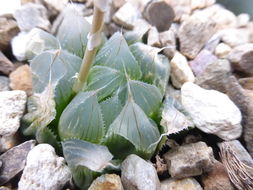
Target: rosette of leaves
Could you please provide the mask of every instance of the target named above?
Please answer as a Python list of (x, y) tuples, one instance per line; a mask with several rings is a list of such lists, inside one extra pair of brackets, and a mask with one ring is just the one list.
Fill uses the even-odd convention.
[[(159, 54), (159, 50), (139, 42), (129, 46), (121, 33), (116, 33), (101, 47), (96, 55), (86, 83), (83, 89), (76, 94), (73, 90), (73, 85), (76, 73), (78, 73), (81, 63), (81, 57), (87, 44), (86, 38), (90, 27), (83, 17), (76, 15), (74, 19), (64, 21), (56, 37), (47, 33), (40, 41), (46, 44), (53, 39), (59, 43), (50, 50), (46, 49), (34, 57), (31, 62), (33, 81), (33, 94), (28, 100), (28, 111), (23, 120), (23, 130), (25, 135), (35, 135), (38, 141), (50, 143), (63, 153), (68, 164), (71, 169), (76, 185), (85, 190), (91, 182), (93, 178), (110, 168), (115, 168), (115, 161), (123, 160), (128, 155), (134, 153), (147, 159), (151, 157), (155, 150), (160, 137), (159, 125), (160, 119), (160, 109), (170, 71), (168, 60), (165, 56)], [(78, 20), (79, 33), (71, 31), (76, 23), (71, 20)], [(47, 34), (50, 38), (46, 38)]]

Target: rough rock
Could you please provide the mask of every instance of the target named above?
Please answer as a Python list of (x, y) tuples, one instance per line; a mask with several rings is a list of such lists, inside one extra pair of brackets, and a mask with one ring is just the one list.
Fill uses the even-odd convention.
[(173, 58), (170, 63), (171, 67), (171, 78), (173, 86), (177, 88), (181, 88), (181, 87), (184, 83), (189, 81), (190, 82), (194, 82), (195, 78), (191, 69), (189, 65), (188, 64), (187, 59), (181, 53), (177, 52), (176, 52)]
[(30, 3), (24, 4), (21, 8), (16, 10), (14, 14), (14, 18), (15, 18), (19, 27), (21, 31), (25, 31), (28, 32), (35, 27), (38, 27), (49, 31), (50, 25), (50, 23), (47, 17), (47, 11), (45, 7), (40, 4)]
[(195, 83), (202, 87), (202, 88), (209, 89), (217, 90), (221, 92), (226, 92), (226, 87), (225, 87), (227, 79), (231, 74), (231, 69), (230, 64), (227, 60), (223, 59), (223, 60), (220, 59), (208, 65), (207, 66), (204, 71), (195, 78)]
[(43, 0), (44, 4), (45, 3), (47, 7), (51, 8), (51, 7), (59, 12), (61, 12), (66, 6), (68, 2), (68, 0)]
[(24, 91), (16, 90), (14, 91), (6, 91), (0, 92), (0, 136), (8, 136), (12, 135), (19, 129), (20, 125), (20, 120), (22, 116), (25, 109), (26, 101), (27, 96), (26, 95)]
[(233, 28), (228, 28), (230, 29), (225, 29), (219, 32), (221, 36), (221, 40), (225, 43), (231, 47), (235, 47), (239, 45), (244, 44), (249, 42), (250, 34), (250, 32), (246, 29), (245, 28), (241, 29)]
[(250, 33), (250, 39), (249, 40), (252, 44), (253, 42), (253, 22), (252, 21), (248, 23), (247, 28), (248, 29)]
[(158, 176), (162, 175), (167, 174), (167, 165), (163, 158), (162, 158), (158, 155), (155, 156), (156, 161), (155, 166)]
[(143, 15), (148, 20), (150, 24), (156, 27), (159, 32), (161, 32), (165, 31), (169, 29), (174, 19), (175, 15), (173, 8), (167, 3), (165, 1), (159, 0), (157, 1), (150, 1), (145, 8)]
[(91, 185), (88, 189), (89, 190), (124, 190), (122, 185), (121, 180), (119, 176), (115, 174), (105, 174), (97, 178), (93, 181)]
[(216, 161), (210, 172), (207, 173), (202, 176), (202, 182), (205, 190), (236, 190), (230, 181), (226, 170), (222, 163), (218, 161)]
[(0, 76), (0, 93), (1, 91), (5, 91), (9, 90), (9, 78), (4, 76)]
[(189, 62), (189, 64), (192, 70), (196, 77), (197, 76), (198, 76), (205, 71), (206, 67), (211, 64), (218, 61), (217, 57), (212, 54), (209, 50), (203, 49), (195, 58), (195, 59)]
[(151, 28), (148, 33), (147, 44), (151, 46), (158, 47), (160, 47), (161, 46), (159, 36), (159, 34), (156, 28), (157, 27), (151, 27)]
[(253, 90), (249, 90), (245, 89), (246, 94), (247, 94), (252, 101), (253, 101)]
[(65, 165), (63, 157), (58, 157), (55, 153), (55, 151), (53, 147), (47, 144), (39, 144), (32, 149), (29, 153), (27, 157), (27, 162), (20, 180), (18, 184), (18, 189), (21, 190), (35, 190), (33, 189), (40, 190), (61, 190), (66, 183), (70, 180), (71, 174), (69, 168)]
[(18, 133), (15, 133), (15, 134), (8, 136), (1, 136), (0, 139), (0, 152), (4, 152), (12, 148), (20, 143), (18, 137)]
[(239, 63), (243, 55), (248, 52), (253, 51), (253, 43), (245, 43), (247, 44), (240, 45), (232, 49), (233, 50), (229, 53), (228, 57), (227, 57), (230, 62), (235, 63)]
[(187, 178), (179, 180), (170, 178), (170, 179), (165, 180), (161, 182), (161, 190), (203, 190), (199, 183), (193, 178)]
[(0, 4), (0, 16), (6, 16), (13, 15), (13, 13), (14, 13), (16, 9), (20, 8), (21, 4), (20, 0), (10, 0), (6, 1), (1, 1)]
[(125, 189), (134, 190), (159, 190), (160, 188), (160, 183), (155, 169), (152, 165), (152, 164), (147, 162), (138, 156), (132, 154), (127, 157), (123, 162), (121, 166), (121, 178), (123, 185)]
[(240, 111), (235, 104), (231, 101), (227, 95), (215, 90), (207, 90), (202, 88), (197, 85), (190, 82), (186, 82), (181, 89), (181, 96), (182, 104), (193, 120), (194, 125), (201, 130), (206, 133), (214, 134), (223, 139), (224, 140), (232, 140), (237, 138), (241, 136), (242, 131), (242, 127), (240, 123), (242, 119), (242, 116)]
[(246, 143), (248, 149), (251, 155), (253, 156), (253, 102), (250, 98), (247, 93), (240, 85), (237, 80), (234, 76), (230, 76), (227, 81), (226, 86), (226, 92), (227, 94), (230, 98), (238, 107), (241, 111), (242, 115), (242, 124), (244, 128), (244, 139)]
[(28, 41), (29, 37), (28, 33), (26, 32), (20, 32), (18, 35), (13, 38), (11, 42), (12, 52), (15, 57), (18, 61), (22, 61), (26, 60), (26, 45)]
[(249, 190), (253, 190), (253, 160), (252, 158), (238, 140), (234, 140), (234, 141), (223, 142), (218, 144), (218, 145), (220, 149), (220, 154), (222, 162), (226, 168), (229, 177), (231, 181), (237, 189)]
[(1, 190), (13, 190), (9, 188), (10, 187), (1, 186), (0, 189)]
[(2, 73), (6, 75), (8, 75), (13, 71), (14, 67), (13, 63), (0, 51), (0, 73)]
[(229, 54), (232, 49), (230, 46), (224, 43), (220, 43), (220, 45), (219, 43), (215, 49), (215, 55), (219, 58), (226, 58), (228, 54)]
[(204, 49), (210, 51), (212, 53), (214, 53), (217, 46), (219, 44), (221, 40), (221, 36), (218, 32), (214, 34), (207, 42), (204, 47)]
[(241, 86), (245, 89), (253, 90), (253, 77), (248, 77), (250, 78), (242, 78), (238, 79), (239, 82)]
[(141, 17), (141, 14), (139, 10), (131, 4), (132, 3), (127, 2), (115, 13), (113, 17), (113, 21), (118, 24), (121, 25), (127, 29), (133, 29), (134, 25), (133, 24), (137, 19)]
[(32, 76), (30, 67), (27, 65), (23, 65), (19, 67), (14, 71), (10, 74), (10, 85), (11, 89), (16, 90), (22, 90), (26, 92), (28, 96), (32, 94)]
[(207, 146), (204, 142), (198, 142), (196, 143), (188, 144), (177, 147), (164, 154), (164, 158), (168, 166), (169, 174), (170, 174), (172, 178), (182, 179), (183, 178), (201, 175), (204, 172), (206, 172), (210, 170), (213, 165), (214, 157), (212, 148)]
[(238, 15), (237, 18), (237, 27), (246, 27), (250, 20), (250, 15), (246, 13), (242, 13)]
[(2, 17), (0, 17), (0, 50), (4, 50), (8, 48), (10, 44), (11, 39), (19, 32), (19, 29), (17, 24), (16, 21)]
[(1, 169), (0, 172), (0, 185), (2, 185), (4, 184), (14, 177), (20, 172), (24, 169), (28, 152), (35, 146), (35, 140), (29, 140), (31, 141), (27, 141), (17, 146), (12, 148), (0, 156), (0, 160), (1, 160), (3, 164)]
[(216, 31), (216, 24), (211, 19), (207, 20), (197, 17), (191, 16), (191, 17), (185, 20), (182, 24), (179, 29), (179, 33), (178, 33), (180, 44), (180, 52), (190, 59), (194, 59), (209, 39), (213, 36)]
[(123, 6), (126, 2), (126, 0), (112, 0), (112, 3), (113, 7), (117, 8), (117, 9)]

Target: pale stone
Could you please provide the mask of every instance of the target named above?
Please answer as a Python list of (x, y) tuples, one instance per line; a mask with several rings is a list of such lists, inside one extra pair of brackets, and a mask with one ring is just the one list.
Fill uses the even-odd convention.
[(177, 88), (181, 88), (182, 85), (186, 82), (194, 82), (195, 78), (191, 69), (189, 65), (188, 64), (187, 60), (181, 53), (177, 52), (176, 52), (173, 58), (170, 63), (171, 67), (171, 78), (173, 86), (174, 86)]
[(242, 119), (242, 116), (240, 111), (233, 102), (229, 99), (227, 95), (215, 90), (207, 90), (200, 87), (190, 82), (185, 82), (181, 89), (181, 96), (182, 104), (193, 120), (194, 125), (204, 132), (214, 134), (216, 135), (224, 140), (232, 140), (237, 138), (241, 136), (242, 131), (242, 127), (240, 123)]
[(133, 24), (137, 19), (141, 17), (140, 11), (130, 3), (128, 2), (127, 2), (115, 13), (113, 17), (113, 21), (118, 24), (121, 25), (127, 29), (133, 29), (134, 25)]
[(9, 0), (7, 1), (0, 1), (0, 16), (7, 15), (13, 15), (15, 11), (21, 7), (21, 1), (19, 0)]
[(18, 133), (15, 133), (15, 134), (8, 136), (1, 136), (0, 139), (0, 152), (4, 152), (10, 149), (19, 144)]
[(208, 7), (212, 5), (217, 1), (215, 0), (191, 0), (191, 8), (192, 10), (197, 9), (202, 9)]
[(181, 179), (183, 178), (201, 175), (202, 173), (210, 170), (213, 165), (214, 157), (212, 148), (207, 146), (206, 143), (202, 142), (196, 142), (198, 143), (193, 143), (180, 146), (173, 148), (168, 152), (164, 154), (164, 158), (167, 164), (169, 173), (173, 178)]
[(22, 90), (26, 92), (28, 96), (32, 94), (32, 77), (31, 68), (27, 65), (23, 65), (19, 67), (14, 71), (10, 74), (10, 85), (11, 89), (16, 90)]
[(121, 166), (121, 178), (124, 188), (124, 189), (135, 190), (160, 190), (160, 183), (155, 169), (152, 164), (147, 162), (138, 156), (132, 154), (127, 157), (123, 162)]
[(5, 91), (9, 90), (9, 78), (4, 76), (0, 76), (0, 91)]
[(48, 5), (46, 6), (50, 6), (52, 7), (58, 11), (60, 12), (61, 11), (65, 8), (68, 2), (68, 0), (42, 0)]
[(126, 0), (112, 0), (112, 5), (116, 8), (118, 9), (119, 8), (123, 6), (126, 2)]
[(241, 86), (245, 89), (253, 90), (253, 77), (250, 77), (246, 78), (242, 78), (238, 79), (239, 82)]
[(18, 190), (35, 190), (33, 189), (40, 190), (61, 190), (66, 183), (70, 180), (71, 176), (70, 170), (65, 163), (64, 158), (56, 156), (54, 148), (50, 145), (46, 144), (39, 144), (32, 149), (29, 153), (27, 157), (26, 165), (20, 180), (18, 184)]
[(160, 47), (161, 46), (159, 38), (159, 34), (156, 28), (157, 27), (151, 27), (151, 28), (148, 33), (147, 44), (151, 46), (158, 47)]
[(28, 41), (29, 37), (28, 33), (26, 32), (20, 32), (19, 34), (12, 39), (11, 43), (13, 55), (15, 56), (18, 61), (22, 61), (26, 60), (26, 45)]
[(231, 47), (235, 47), (249, 42), (250, 34), (250, 32), (246, 29), (240, 29), (233, 28), (229, 29), (225, 29), (221, 31), (220, 32), (221, 36), (221, 40), (225, 43)]
[(215, 55), (220, 58), (226, 58), (228, 54), (229, 54), (232, 49), (230, 46), (224, 43), (220, 43), (220, 45), (219, 43), (215, 49)]
[(0, 92), (0, 135), (3, 136), (9, 136), (14, 134), (19, 129), (20, 125), (20, 120), (23, 115), (23, 113), (25, 110), (26, 101), (27, 97), (25, 91), (16, 90), (14, 91), (6, 91)]
[(245, 43), (247, 44), (243, 44), (236, 47), (232, 49), (233, 50), (229, 53), (228, 57), (227, 57), (230, 62), (235, 63), (239, 63), (243, 55), (244, 54), (250, 51), (253, 51), (253, 43)]
[(246, 27), (250, 20), (250, 18), (249, 14), (243, 13), (242, 13), (238, 15), (237, 18), (237, 27)]
[(120, 176), (119, 176), (115, 174), (105, 174), (97, 178), (93, 181), (91, 185), (88, 189), (89, 190), (124, 190), (121, 181)]
[(193, 178), (187, 178), (179, 180), (170, 178), (170, 179), (165, 180), (161, 182), (161, 190), (203, 190), (199, 183)]

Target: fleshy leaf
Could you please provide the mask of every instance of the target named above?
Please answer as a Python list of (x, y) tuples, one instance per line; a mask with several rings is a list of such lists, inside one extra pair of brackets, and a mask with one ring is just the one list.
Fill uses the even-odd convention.
[(95, 90), (99, 89), (98, 94), (98, 96), (99, 100), (103, 99), (109, 96), (120, 86), (125, 83), (126, 83), (126, 79), (124, 74), (119, 71), (115, 69), (103, 66), (93, 66), (90, 71), (87, 82), (87, 89), (88, 91)]
[(59, 42), (53, 35), (38, 28), (33, 28), (29, 33), (29, 40), (26, 46), (26, 58), (29, 60), (33, 59), (36, 56), (47, 50), (55, 50), (60, 49), (60, 45)]
[(114, 96), (100, 103), (101, 110), (103, 115), (105, 126), (105, 131), (107, 131), (109, 126), (114, 120), (118, 115), (122, 109), (122, 106), (117, 95)]
[(162, 96), (158, 88), (154, 85), (149, 84), (139, 81), (132, 80), (128, 80), (128, 82), (126, 86), (119, 92), (119, 96), (122, 103), (123, 104), (125, 103), (129, 95), (133, 96), (134, 102), (139, 105), (146, 114), (150, 117), (155, 116), (155, 115), (158, 111), (162, 102)]
[(60, 118), (59, 123), (58, 130), (61, 140), (75, 138), (85, 140), (94, 143), (99, 143), (104, 135), (104, 127), (103, 120), (99, 104), (97, 99), (96, 92), (92, 91), (93, 92), (79, 92), (75, 97), (68, 105), (64, 110)]
[[(149, 155), (153, 153), (154, 149), (155, 148), (151, 145), (158, 141), (160, 135), (157, 126), (155, 126), (153, 122), (152, 124), (149, 119), (145, 114), (141, 108), (137, 105), (131, 97), (130, 96), (126, 104), (118, 116), (114, 121), (109, 127), (106, 137), (107, 138), (109, 139), (112, 135), (118, 135), (123, 137), (134, 145), (137, 152), (142, 152), (145, 154)], [(119, 144), (116, 146), (125, 146), (120, 144)]]
[(170, 71), (170, 67), (169, 63), (168, 58), (163, 55), (157, 53), (161, 50), (160, 49), (146, 45), (142, 43), (136, 43), (132, 45), (131, 44), (130, 49), (133, 54), (138, 62), (141, 68), (142, 74), (143, 72), (142, 79), (143, 81), (152, 84), (156, 85), (161, 91), (162, 95), (166, 94), (165, 93), (165, 90), (168, 82)]
[(73, 11), (67, 16), (65, 16), (60, 26), (56, 37), (59, 39), (62, 48), (67, 50), (72, 53), (80, 57), (83, 57), (87, 44), (87, 37), (91, 27), (90, 25), (83, 16), (79, 15), (77, 11)]
[(112, 160), (113, 156), (109, 151), (107, 147), (105, 146), (100, 145), (96, 144), (93, 144), (89, 142), (81, 140), (73, 139), (74, 140), (69, 140), (62, 142), (64, 156), (69, 166), (72, 167), (82, 166), (86, 167), (91, 170), (97, 172), (102, 172), (103, 170), (109, 163)]
[(142, 74), (139, 66), (137, 62), (131, 52), (127, 44), (127, 43), (121, 33), (117, 32), (107, 41), (98, 53), (95, 60), (95, 65), (107, 66), (115, 69), (119, 70), (124, 73), (127, 72), (131, 79), (140, 79)]

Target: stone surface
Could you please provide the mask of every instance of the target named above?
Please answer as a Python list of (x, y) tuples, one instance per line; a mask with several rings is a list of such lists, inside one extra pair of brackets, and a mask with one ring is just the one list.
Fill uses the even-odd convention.
[(204, 172), (206, 172), (210, 170), (213, 165), (214, 157), (212, 148), (207, 146), (204, 142), (198, 142), (196, 143), (188, 144), (177, 147), (164, 154), (164, 158), (168, 166), (169, 174), (170, 174), (172, 178), (175, 178), (179, 179), (189, 177), (201, 175)]
[(55, 153), (55, 151), (53, 147), (47, 144), (39, 144), (32, 149), (29, 153), (27, 157), (27, 162), (20, 180), (18, 184), (18, 190), (35, 190), (33, 189), (40, 190), (61, 190), (66, 183), (70, 180), (71, 174), (69, 168), (65, 165), (63, 157), (58, 157)]
[(179, 180), (170, 178), (170, 179), (165, 180), (161, 182), (161, 190), (203, 190), (199, 183), (193, 178), (187, 178)]
[(27, 141), (17, 146), (12, 148), (0, 156), (0, 160), (2, 161), (3, 165), (0, 171), (0, 185), (3, 185), (14, 177), (20, 172), (24, 169), (26, 161), (27, 156), (29, 151), (35, 146), (35, 140), (29, 140), (31, 141)]
[(231, 101), (227, 95), (215, 90), (207, 90), (202, 88), (197, 85), (190, 82), (187, 82), (182, 86), (181, 91), (181, 96), (182, 104), (193, 120), (194, 125), (204, 132), (214, 134), (223, 139), (224, 140), (232, 140), (237, 138), (241, 136), (242, 131), (242, 127), (240, 123), (242, 119), (241, 113), (235, 104)]
[(165, 31), (169, 29), (174, 19), (175, 15), (173, 8), (167, 3), (164, 1), (159, 0), (157, 1), (150, 1), (147, 5), (145, 9), (143, 14), (145, 18), (149, 21), (150, 24), (156, 27), (159, 32), (161, 32)]
[(229, 54), (232, 49), (230, 46), (224, 43), (220, 43), (220, 45), (219, 43), (215, 49), (215, 55), (219, 58), (226, 58), (228, 54)]
[(16, 91), (6, 91), (0, 92), (0, 136), (9, 136), (14, 134), (19, 129), (20, 125), (20, 120), (23, 115), (24, 109), (25, 111), (26, 99), (27, 97), (24, 91), (14, 90)]
[(242, 78), (238, 79), (239, 82), (242, 87), (246, 89), (253, 90), (253, 77), (248, 77), (250, 78)]
[(132, 154), (127, 157), (123, 162), (121, 166), (121, 178), (124, 188), (124, 189), (135, 190), (159, 190), (160, 188), (160, 183), (155, 169), (152, 165), (152, 164), (147, 162), (138, 156)]
[(47, 11), (45, 7), (40, 4), (30, 3), (24, 4), (21, 8), (16, 10), (14, 14), (14, 18), (15, 18), (19, 27), (21, 31), (25, 31), (28, 32), (35, 27), (38, 27), (49, 31), (50, 23), (47, 17)]
[(20, 8), (21, 5), (21, 1), (19, 0), (9, 0), (7, 1), (0, 1), (0, 16), (13, 15), (13, 13), (14, 13), (16, 9)]
[(207, 20), (197, 17), (191, 16), (191, 17), (185, 20), (182, 24), (179, 29), (179, 33), (178, 33), (180, 44), (180, 52), (190, 59), (194, 59), (206, 43), (212, 36), (216, 31), (216, 24), (211, 19)]
[(181, 88), (181, 87), (184, 83), (189, 81), (190, 82), (194, 82), (195, 78), (189, 65), (188, 64), (187, 60), (180, 52), (176, 52), (174, 56), (170, 62), (171, 68), (171, 78), (173, 86), (177, 88)]
[(115, 174), (105, 174), (97, 178), (93, 181), (91, 185), (88, 189), (89, 190), (124, 190), (122, 185), (121, 180), (119, 176)]
[(213, 63), (218, 61), (217, 57), (212, 54), (209, 50), (203, 49), (195, 58), (195, 59), (189, 62), (189, 64), (192, 70), (195, 75), (195, 76), (199, 76), (200, 74), (204, 72), (208, 65), (212, 64)]
[(30, 67), (27, 65), (23, 65), (19, 67), (14, 71), (10, 74), (10, 88), (14, 90), (22, 90), (26, 92), (28, 96), (32, 94), (32, 75)]
[(1, 185), (0, 190), (11, 190), (9, 187), (2, 186)]
[(12, 52), (15, 57), (18, 61), (22, 61), (26, 60), (26, 45), (28, 41), (29, 37), (28, 33), (26, 32), (20, 32), (18, 35), (13, 38), (11, 42)]
[(234, 140), (234, 141), (223, 142), (218, 144), (218, 145), (220, 149), (220, 155), (222, 162), (226, 168), (229, 177), (231, 181), (237, 189), (249, 190), (253, 190), (253, 160), (252, 158), (238, 140)]
[(248, 95), (248, 94), (240, 85), (237, 80), (234, 76), (230, 76), (227, 81), (226, 84), (226, 92), (227, 94), (230, 98), (238, 107), (241, 111), (242, 115), (242, 124), (244, 128), (244, 139), (246, 143), (248, 149), (251, 155), (253, 156), (253, 108), (253, 102)]
[(202, 88), (209, 89), (217, 90), (221, 92), (226, 92), (226, 87), (225, 87), (227, 79), (231, 74), (231, 69), (230, 64), (227, 60), (223, 59), (225, 60), (218, 60), (206, 66), (205, 70), (195, 78), (195, 83), (202, 87)]
[(248, 52), (253, 51), (253, 43), (245, 43), (247, 44), (240, 45), (232, 49), (233, 50), (229, 53), (228, 57), (227, 57), (230, 62), (235, 63), (239, 63), (243, 55)]
[(12, 62), (0, 51), (0, 73), (2, 73), (6, 75), (8, 75), (14, 70), (14, 66)]
[(133, 29), (134, 25), (133, 24), (139, 17), (140, 19), (141, 14), (139, 10), (131, 4), (132, 3), (127, 2), (115, 13), (113, 17), (113, 21), (119, 25), (120, 25), (126, 28), (127, 29)]
[(147, 43), (148, 45), (156, 47), (160, 47), (161, 46), (159, 36), (159, 34), (156, 28), (157, 27), (151, 27), (148, 33)]
[(19, 29), (17, 24), (16, 21), (2, 17), (0, 17), (0, 50), (4, 50), (8, 48), (10, 44), (11, 39), (19, 32)]
[(1, 136), (0, 139), (0, 152), (4, 152), (19, 144), (20, 143), (18, 139), (18, 135), (17, 134), (19, 133), (15, 133), (15, 134), (8, 136)]
[(246, 13), (242, 13), (238, 15), (237, 18), (237, 27), (246, 27), (250, 20), (250, 15)]
[(48, 7), (51, 7), (60, 12), (61, 11), (65, 8), (68, 2), (68, 0), (43, 0)]
[(215, 161), (214, 165), (211, 170), (211, 171), (207, 173), (202, 176), (202, 182), (205, 190), (236, 190), (230, 181), (226, 170), (222, 163), (218, 161)]
[(5, 91), (9, 90), (9, 78), (4, 76), (0, 76), (0, 93), (1, 91)]

